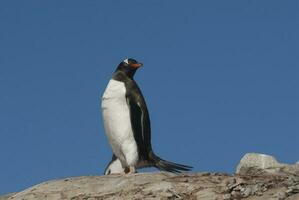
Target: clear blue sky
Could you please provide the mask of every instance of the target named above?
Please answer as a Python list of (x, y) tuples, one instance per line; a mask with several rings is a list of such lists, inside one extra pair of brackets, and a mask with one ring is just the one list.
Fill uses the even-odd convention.
[(57, 1), (13, 1), (5, 0), (0, 2), (0, 186), (0, 194), (20, 190), (46, 180), (63, 177), (87, 175), (101, 175), (111, 156), (111, 151), (104, 133), (100, 111), (100, 98), (115, 68), (123, 58), (132, 57), (144, 63), (144, 67), (137, 72), (136, 79), (144, 93), (150, 112), (152, 124), (152, 143), (156, 153), (166, 159), (194, 166), (194, 171), (222, 171), (232, 173), (241, 157), (247, 152), (259, 152), (274, 155), (282, 162), (292, 163), (299, 160), (299, 38), (299, 1), (252, 0), (216, 1), (163, 1), (159, 0), (143, 1), (94, 1)]

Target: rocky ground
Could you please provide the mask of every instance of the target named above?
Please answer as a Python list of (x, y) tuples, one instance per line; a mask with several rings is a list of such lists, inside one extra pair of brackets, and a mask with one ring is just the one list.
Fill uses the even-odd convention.
[(202, 173), (174, 174), (161, 172), (159, 173), (141, 173), (130, 175), (89, 176), (68, 178), (58, 180), (54, 180), (36, 185), (21, 192), (12, 194), (5, 197), (0, 197), (0, 200), (39, 200), (43, 199), (52, 200), (64, 199), (77, 200), (93, 200), (142, 199), (192, 199), (215, 200), (243, 199), (254, 200), (299, 200), (299, 163), (290, 165), (279, 163), (273, 157), (261, 154), (246, 154), (240, 162), (237, 168), (236, 174), (232, 175), (221, 173)]

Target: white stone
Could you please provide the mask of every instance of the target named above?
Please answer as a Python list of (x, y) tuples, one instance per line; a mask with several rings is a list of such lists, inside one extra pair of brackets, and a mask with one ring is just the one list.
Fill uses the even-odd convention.
[(240, 173), (242, 167), (243, 168), (251, 168), (264, 169), (275, 168), (283, 166), (283, 164), (279, 163), (274, 157), (269, 155), (256, 153), (248, 153), (244, 155), (236, 169), (236, 173)]

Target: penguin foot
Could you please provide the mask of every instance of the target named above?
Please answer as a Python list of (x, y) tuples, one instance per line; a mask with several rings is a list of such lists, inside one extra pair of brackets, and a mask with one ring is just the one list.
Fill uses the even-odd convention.
[(136, 171), (135, 167), (131, 166), (128, 167), (127, 166), (124, 170), (124, 173), (127, 174), (132, 174), (136, 173)]

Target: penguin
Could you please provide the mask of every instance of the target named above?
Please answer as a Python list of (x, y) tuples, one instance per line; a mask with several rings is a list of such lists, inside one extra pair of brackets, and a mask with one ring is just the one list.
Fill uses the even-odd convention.
[(135, 73), (143, 64), (132, 58), (127, 58), (118, 65), (102, 96), (102, 114), (105, 132), (112, 149), (113, 153), (112, 159), (106, 168), (104, 173), (107, 174), (117, 173), (128, 174), (136, 173), (137, 168), (149, 167), (153, 166), (160, 170), (176, 173), (184, 171), (190, 171), (192, 167), (167, 161), (160, 158), (153, 152), (151, 144), (151, 130), (149, 113), (143, 95), (134, 78)]

